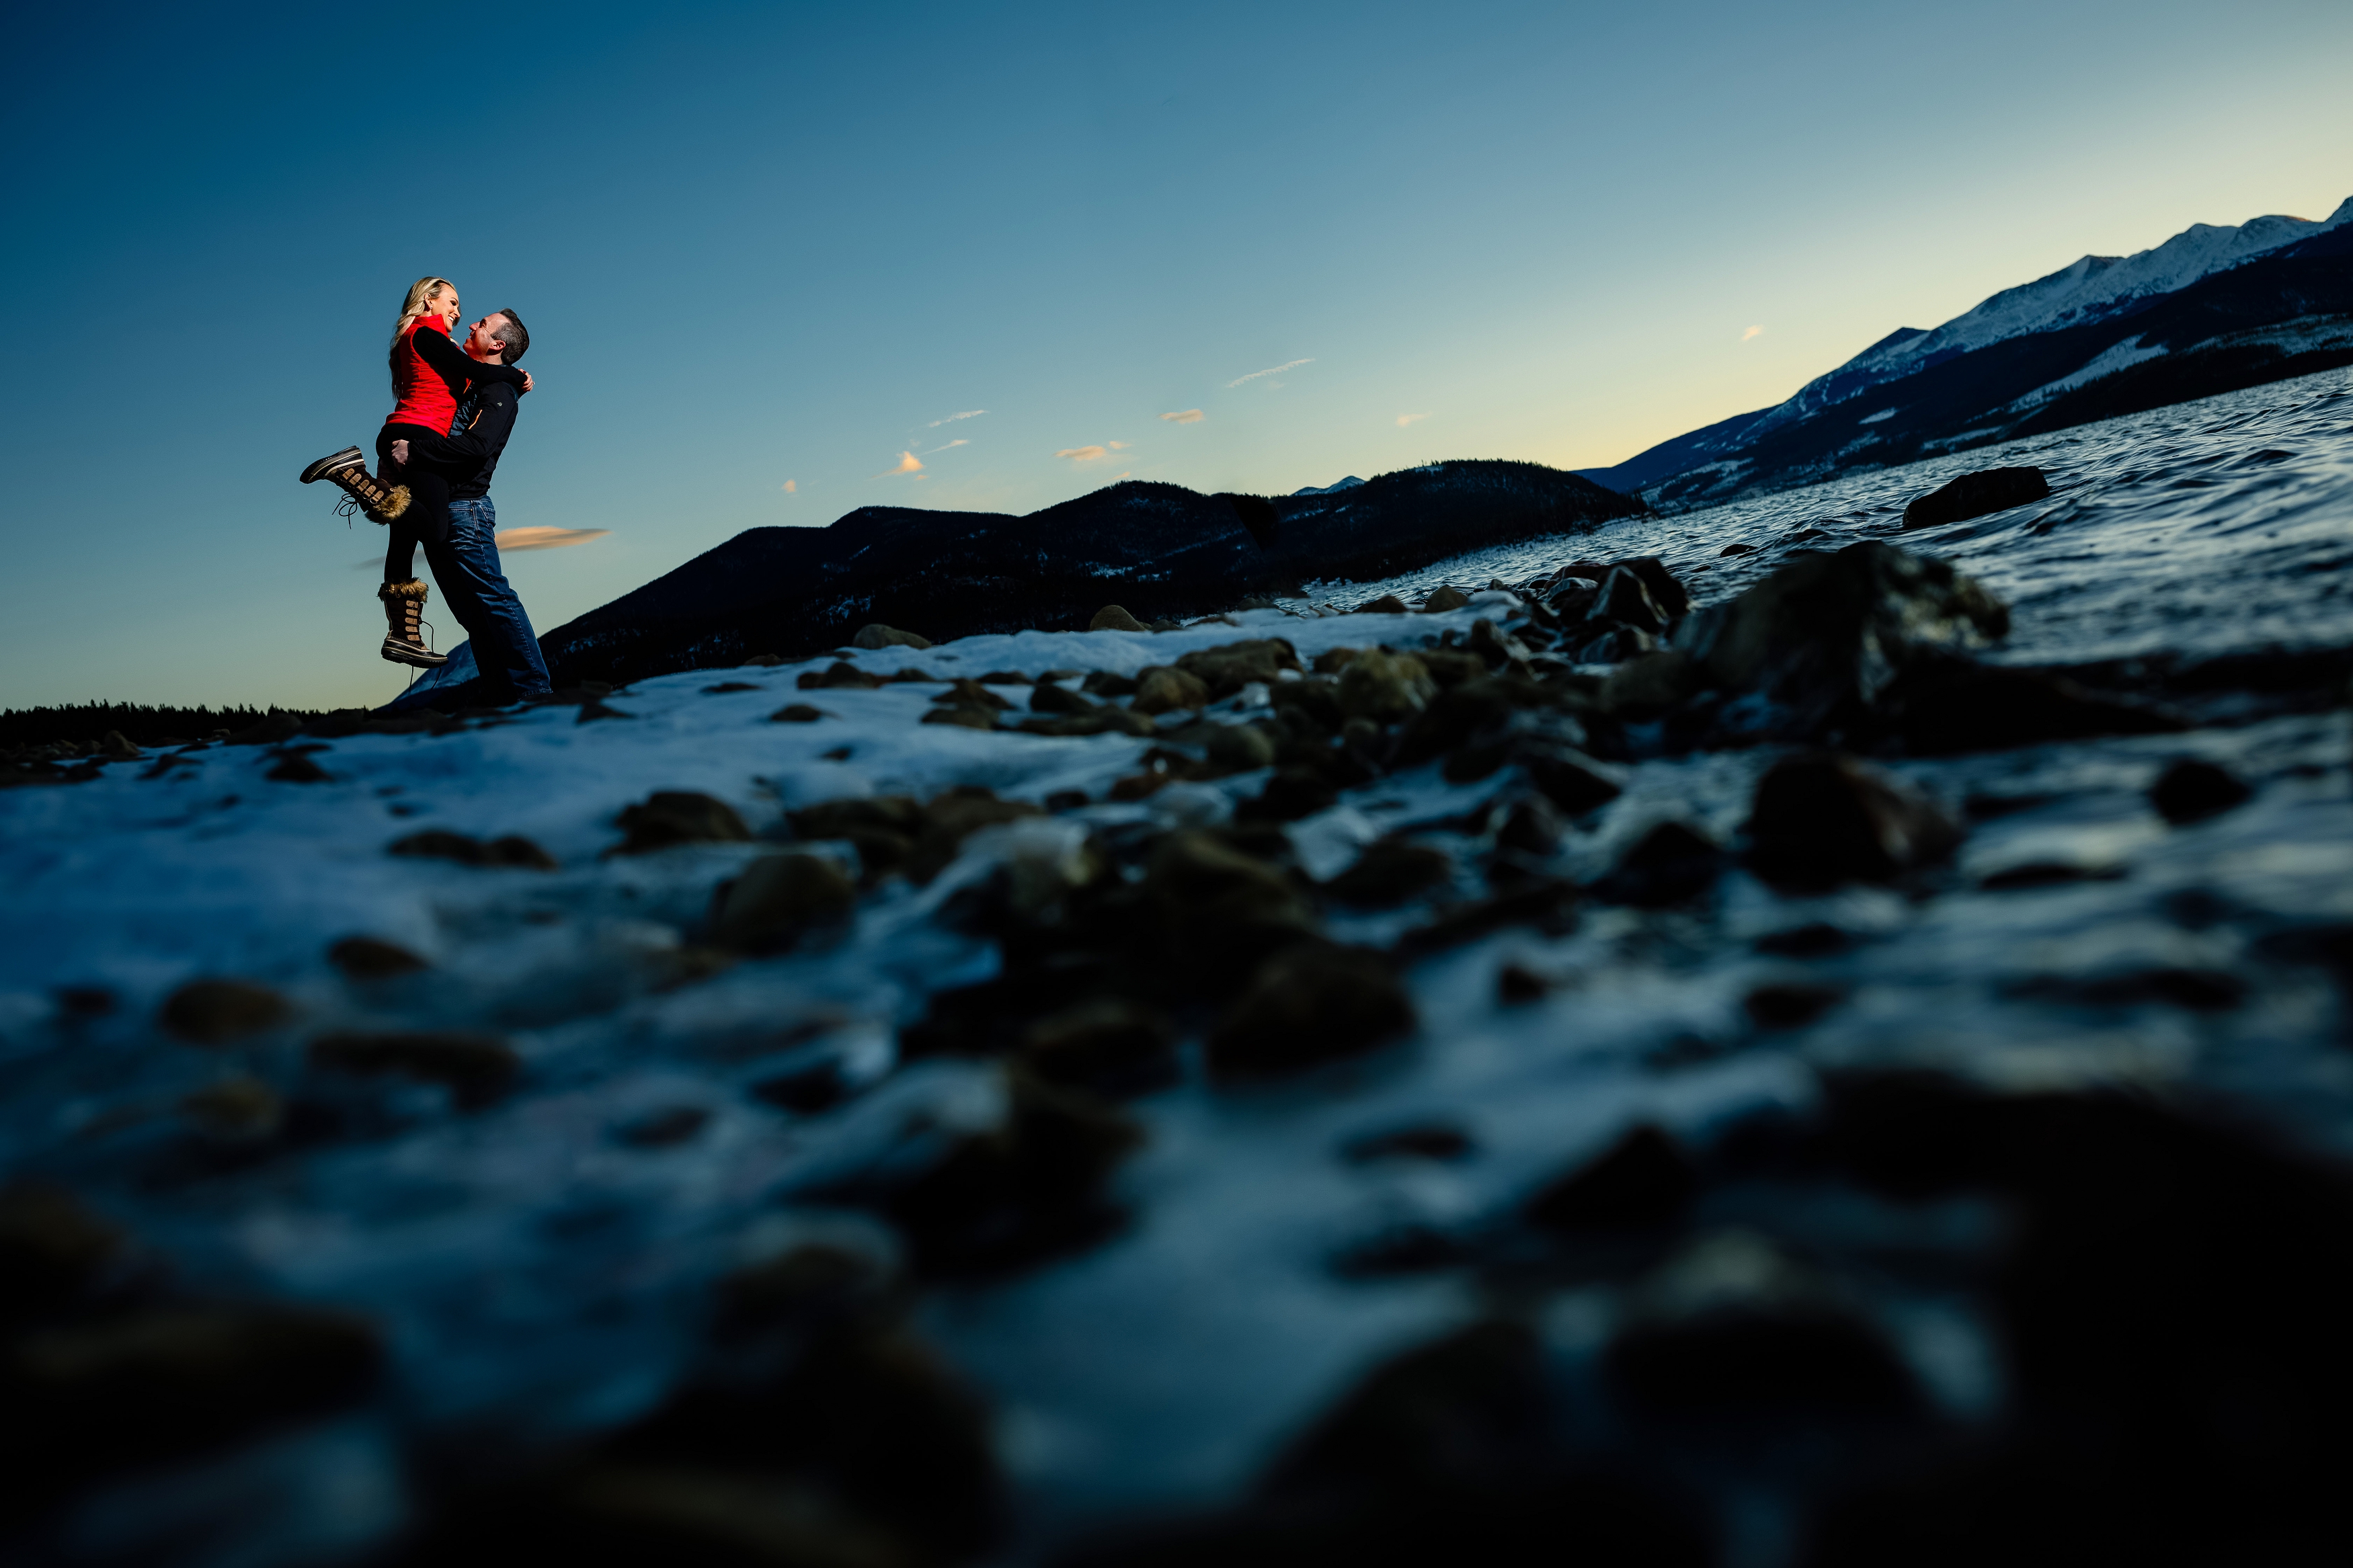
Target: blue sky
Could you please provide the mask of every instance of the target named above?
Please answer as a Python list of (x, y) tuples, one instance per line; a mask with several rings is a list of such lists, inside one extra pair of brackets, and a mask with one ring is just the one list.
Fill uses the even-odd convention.
[(4, 276), (21, 346), (0, 426), (11, 475), (0, 518), (13, 570), (0, 627), (0, 707), (97, 699), (337, 706), (387, 700), (403, 674), (375, 658), (378, 529), (349, 529), (292, 476), (311, 457), (371, 437), (389, 407), (383, 350), (406, 285), (425, 272), (456, 279), (470, 314), (512, 304), (532, 327), (536, 377), (494, 490), (501, 526), (609, 530), (583, 546), (510, 555), (511, 573), (543, 631), (754, 525), (821, 525), (863, 503), (1028, 511), (1125, 475), (1271, 493), (1440, 458), (1504, 457), (1589, 467), (1785, 395), (1900, 324), (1926, 327), (2081, 255), (2144, 249), (2194, 222), (2327, 213), (2353, 190), (2353, 9), (2337, 1), (1644, 5), (481, 5), (420, 12), (396, 31), (383, 7), (79, 6), (16, 20), (6, 72)]

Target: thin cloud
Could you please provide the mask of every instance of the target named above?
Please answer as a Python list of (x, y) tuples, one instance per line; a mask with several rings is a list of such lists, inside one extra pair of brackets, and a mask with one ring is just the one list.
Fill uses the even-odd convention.
[(495, 535), (496, 545), (502, 552), (555, 549), (579, 545), (607, 535), (611, 531), (603, 529), (570, 529), (553, 527), (523, 527), (500, 531)]
[(1402, 414), (1397, 417), (1395, 423), (1398, 427), (1403, 428), (1430, 416), (1428, 412), (1422, 413)]
[(898, 464), (871, 478), (878, 479), (893, 475), (909, 474), (920, 474), (924, 466), (911, 450), (902, 451)]
[(1236, 388), (1249, 382), (1268, 376), (1278, 374), (1314, 362), (1312, 358), (1302, 358), (1282, 364), (1249, 374), (1226, 384), (1228, 389)]
[(1126, 450), (1131, 444), (1120, 441), (1114, 440), (1107, 443), (1110, 449), (1114, 451)]
[(1198, 408), (1186, 410), (1162, 413), (1157, 416), (1164, 421), (1178, 424), (1188, 424), (1201, 422), (1206, 418), (1204, 412)]
[(1132, 477), (1132, 470), (1122, 472), (1112, 477), (1111, 482), (1115, 483)]
[(1742, 334), (1741, 341), (1745, 342), (1752, 340), (1763, 334), (1767, 330), (1763, 325), (1751, 325), (1746, 329)]
[(797, 481), (789, 479), (784, 482), (782, 489), (785, 493), (797, 493)]
[(1067, 458), (1078, 463), (1082, 463), (1102, 459), (1109, 455), (1109, 449), (1103, 445), (1090, 445), (1079, 447), (1063, 449), (1055, 452), (1056, 458)]
[(965, 438), (957, 438), (945, 443), (941, 447), (933, 449), (933, 454), (951, 449), (970, 444), (969, 440)]
[(938, 420), (932, 421), (926, 427), (934, 428), (945, 424), (985, 416), (988, 410), (981, 409), (955, 413)]

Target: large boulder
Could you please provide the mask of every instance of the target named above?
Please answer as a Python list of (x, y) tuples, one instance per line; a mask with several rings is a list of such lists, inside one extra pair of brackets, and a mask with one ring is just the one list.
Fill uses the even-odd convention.
[(1913, 500), (1905, 509), (1904, 522), (1907, 529), (1941, 525), (1973, 519), (2049, 498), (2051, 492), (2042, 469), (2031, 467), (2010, 467), (1961, 475), (1937, 489)]

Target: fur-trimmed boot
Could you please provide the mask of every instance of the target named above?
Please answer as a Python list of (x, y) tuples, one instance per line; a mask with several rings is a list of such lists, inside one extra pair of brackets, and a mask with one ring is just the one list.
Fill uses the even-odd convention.
[(387, 630), (380, 652), (385, 660), (429, 668), (447, 663), (447, 657), (426, 647), (421, 636), (421, 611), (428, 596), (428, 586), (420, 579), (411, 579), (406, 582), (385, 582), (378, 590), (387, 620)]
[(324, 479), (337, 485), (362, 511), (378, 524), (387, 524), (404, 516), (411, 502), (411, 492), (406, 486), (389, 486), (369, 473), (362, 449), (354, 446), (310, 464), (301, 474), (301, 482), (307, 484)]

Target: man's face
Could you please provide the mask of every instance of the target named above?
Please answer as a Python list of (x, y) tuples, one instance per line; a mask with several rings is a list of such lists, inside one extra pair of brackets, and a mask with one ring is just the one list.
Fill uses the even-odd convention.
[(472, 325), (466, 345), (467, 353), (480, 360), (497, 360), (506, 345), (492, 334), (507, 320), (501, 311), (486, 315)]

